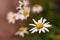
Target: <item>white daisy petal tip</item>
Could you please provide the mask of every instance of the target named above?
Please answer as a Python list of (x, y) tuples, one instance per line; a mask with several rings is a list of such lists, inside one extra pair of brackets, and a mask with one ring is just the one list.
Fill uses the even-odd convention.
[(35, 24), (37, 24), (36, 20), (34, 19), (32, 19)]
[(34, 24), (29, 24), (29, 25), (33, 26), (37, 26)]
[(31, 26), (33, 24), (28, 24)]
[(52, 25), (49, 25), (49, 27), (52, 27)]
[(39, 35), (41, 32), (41, 28), (39, 31)]
[(32, 31), (31, 34), (36, 33)]
[(34, 20), (36, 19), (31, 19)]
[(43, 33), (45, 33), (45, 30), (42, 30)]
[(32, 35), (34, 32), (31, 32)]
[(44, 24), (44, 23), (48, 20), (44, 18), (42, 23)]
[(19, 33), (20, 32), (16, 32), (15, 35), (18, 35)]
[(32, 29), (28, 30), (30, 31), (34, 30)]
[(36, 28), (33, 28), (29, 31), (31, 31), (31, 35), (32, 34), (38, 31)]
[(41, 17), (42, 19), (44, 18), (42, 17)]

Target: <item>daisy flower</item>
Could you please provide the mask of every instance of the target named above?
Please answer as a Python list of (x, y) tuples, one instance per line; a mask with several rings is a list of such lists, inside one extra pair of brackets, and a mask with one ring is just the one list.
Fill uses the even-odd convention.
[(17, 21), (19, 19), (19, 15), (15, 13), (11, 12), (10, 11), (7, 15), (7, 21), (8, 19), (9, 23), (13, 23), (14, 25), (16, 19)]
[(34, 33), (38, 31), (40, 34), (41, 32), (41, 30), (44, 34), (46, 30), (48, 32), (50, 31), (46, 28), (51, 27), (51, 26), (48, 21), (46, 24), (46, 19), (44, 19), (41, 17), (40, 21), (39, 19), (37, 23), (34, 18), (33, 20), (35, 24), (30, 24), (28, 25), (35, 26), (35, 27), (30, 30), (32, 34), (33, 33)]
[(27, 19), (29, 17), (30, 9), (31, 8), (26, 7), (26, 8), (19, 10), (20, 18), (22, 20)]
[(24, 34), (28, 34), (27, 29), (28, 28), (20, 27), (16, 33), (16, 35), (18, 35), (24, 37)]
[(42, 11), (43, 10), (42, 6), (41, 6), (37, 4), (36, 4), (32, 7), (32, 11), (35, 13), (36, 11), (38, 13)]
[(27, 0), (23, 0), (23, 2), (19, 1), (19, 5), (20, 4), (16, 9), (20, 9), (25, 7), (28, 6), (29, 2)]

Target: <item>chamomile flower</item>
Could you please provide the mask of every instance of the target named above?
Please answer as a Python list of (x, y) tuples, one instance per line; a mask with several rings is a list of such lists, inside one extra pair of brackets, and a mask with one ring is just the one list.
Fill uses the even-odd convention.
[(32, 8), (32, 10), (35, 14), (37, 12), (38, 13), (42, 11), (43, 10), (42, 6), (41, 6), (37, 4), (35, 4)]
[(21, 27), (20, 27), (16, 33), (16, 35), (18, 35), (24, 37), (24, 34), (28, 34), (27, 28)]
[(19, 6), (15, 9), (21, 9), (27, 6), (28, 6), (29, 2), (27, 0), (23, 0), (23, 2), (19, 1)]
[(16, 19), (17, 21), (19, 19), (19, 15), (15, 13), (11, 12), (10, 11), (7, 15), (7, 21), (8, 19), (9, 23), (13, 23), (14, 25)]
[(43, 32), (44, 34), (46, 30), (48, 32), (50, 31), (46, 28), (51, 27), (51, 26), (48, 21), (46, 24), (46, 19), (44, 19), (41, 17), (40, 21), (39, 19), (37, 23), (34, 18), (33, 20), (35, 24), (30, 24), (28, 25), (35, 26), (35, 27), (30, 30), (32, 34), (33, 33), (34, 33), (38, 31), (39, 33)]
[(28, 18), (29, 16), (30, 10), (31, 9), (27, 7), (23, 9), (22, 9), (19, 11), (20, 15), (20, 19), (23, 20)]

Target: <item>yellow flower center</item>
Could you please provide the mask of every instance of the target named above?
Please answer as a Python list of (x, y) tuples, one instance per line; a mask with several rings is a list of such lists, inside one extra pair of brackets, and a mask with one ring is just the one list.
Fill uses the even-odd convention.
[(15, 19), (16, 19), (16, 18), (15, 14), (12, 18)]
[(18, 29), (20, 30), (18, 31), (23, 32), (24, 30), (24, 28), (22, 27)]
[(25, 16), (29, 15), (28, 14), (27, 10), (26, 12), (25, 10), (23, 14), (25, 15), (23, 16)]
[(36, 27), (39, 29), (43, 27), (43, 24), (41, 23), (37, 23)]
[(34, 7), (37, 8), (40, 6), (37, 4), (35, 4)]

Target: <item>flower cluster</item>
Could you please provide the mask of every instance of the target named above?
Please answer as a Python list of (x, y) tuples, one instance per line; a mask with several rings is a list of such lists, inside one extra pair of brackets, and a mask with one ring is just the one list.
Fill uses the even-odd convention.
[[(36, 13), (36, 12), (39, 13), (42, 12), (43, 9), (42, 6), (38, 4), (34, 4), (31, 8), (29, 7), (30, 4), (29, 4), (29, 1), (28, 0), (23, 0), (21, 1), (19, 0), (19, 6), (15, 9), (19, 11), (17, 13), (14, 13), (14, 12), (10, 12), (7, 14), (7, 19), (9, 23), (13, 23), (14, 24), (16, 20), (22, 20), (23, 21), (23, 20), (27, 20), (27, 19), (30, 16), (30, 11), (32, 10), (33, 13)], [(49, 32), (49, 30), (47, 28), (52, 26), (49, 24), (49, 22), (46, 23), (46, 19), (45, 18), (43, 19), (43, 17), (41, 17), (41, 19), (38, 20), (38, 22), (35, 21), (35, 19), (32, 19), (35, 24), (29, 24), (29, 25), (34, 26), (32, 29), (28, 30), (31, 31), (31, 34), (33, 34), (33, 33), (38, 32), (41, 33), (42, 32), (45, 33), (45, 31)], [(24, 34), (28, 34), (27, 28), (24, 27), (20, 27), (16, 33), (16, 35), (18, 35), (24, 37)], [(18, 9), (19, 9), (19, 10)]]

